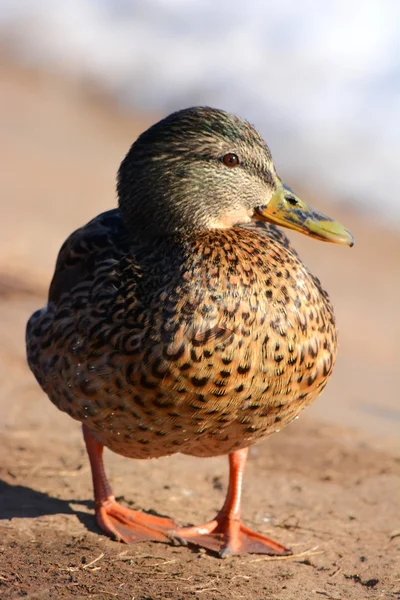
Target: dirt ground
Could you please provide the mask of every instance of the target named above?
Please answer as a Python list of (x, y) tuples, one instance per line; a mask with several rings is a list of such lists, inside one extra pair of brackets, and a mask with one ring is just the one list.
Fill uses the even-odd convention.
[[(124, 600), (155, 600), (197, 598), (202, 600), (245, 599), (304, 600), (314, 598), (341, 600), (376, 598), (387, 600), (400, 598), (399, 459), (370, 448), (352, 432), (334, 427), (322, 426), (305, 419), (253, 449), (246, 473), (243, 510), (247, 524), (278, 539), (293, 549), (294, 556), (282, 559), (252, 555), (221, 560), (195, 549), (148, 543), (126, 546), (108, 539), (97, 528), (94, 521), (89, 467), (79, 436), (79, 426), (60, 415), (48, 410), (48, 424), (33, 434), (29, 429), (10, 432), (2, 441), (3, 461), (0, 494), (1, 531), (0, 564), (0, 597), (6, 599), (23, 597), (35, 599), (102, 598)], [(182, 522), (198, 523), (211, 517), (222, 504), (227, 478), (227, 462), (225, 458), (203, 460), (180, 456), (154, 461), (130, 461), (107, 453), (107, 466), (115, 492), (129, 506), (166, 514)], [(47, 412), (45, 403), (33, 394), (31, 398), (38, 410)], [(28, 397), (22, 408), (29, 410)]]
[[(198, 549), (148, 543), (126, 546), (106, 538), (94, 523), (90, 472), (78, 424), (56, 410), (37, 386), (25, 363), (23, 337), (27, 316), (43, 304), (57, 249), (69, 232), (99, 212), (115, 205), (114, 174), (127, 145), (155, 118), (150, 115), (131, 117), (116, 109), (93, 89), (17, 67), (4, 57), (0, 62), (2, 87), (0, 95), (0, 183), (2, 207), (0, 226), (0, 449), (0, 599), (57, 599), (176, 600), (190, 598), (202, 600), (248, 599), (305, 600), (400, 599), (400, 473), (397, 340), (399, 335), (399, 290), (398, 263), (400, 240), (394, 233), (342, 206), (332, 212), (354, 231), (357, 245), (353, 251), (294, 237), (298, 249), (329, 289), (335, 306), (341, 335), (340, 357), (331, 383), (321, 399), (300, 420), (252, 449), (245, 478), (243, 515), (247, 524), (293, 548), (294, 556), (279, 559), (254, 555), (220, 560)], [(197, 459), (178, 455), (155, 461), (131, 461), (106, 452), (107, 470), (116, 495), (127, 505), (171, 516), (181, 523), (198, 523), (212, 517), (223, 501), (227, 480), (227, 458)], [(313, 204), (332, 213), (331, 205)]]

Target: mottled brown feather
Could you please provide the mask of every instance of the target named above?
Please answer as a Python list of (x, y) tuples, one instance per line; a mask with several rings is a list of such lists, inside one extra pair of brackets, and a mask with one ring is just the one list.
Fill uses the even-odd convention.
[(319, 281), (308, 272), (282, 232), (271, 225), (260, 223), (199, 233), (179, 243), (164, 241), (157, 244), (133, 243), (116, 209), (97, 217), (69, 237), (60, 251), (46, 307), (32, 315), (27, 328), (28, 361), (39, 383), (57, 407), (88, 426), (99, 441), (119, 454), (136, 458), (150, 458), (179, 452), (200, 456), (216, 456), (250, 445), (283, 427), (320, 394), (332, 370), (336, 354), (336, 332), (331, 304)]

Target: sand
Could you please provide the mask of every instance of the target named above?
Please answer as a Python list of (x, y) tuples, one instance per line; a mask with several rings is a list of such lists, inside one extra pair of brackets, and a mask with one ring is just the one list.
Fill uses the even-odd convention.
[[(0, 60), (1, 80), (0, 105), (0, 183), (2, 214), (0, 222), (0, 406), (2, 415), (0, 445), (2, 460), (0, 479), (0, 598), (61, 598), (171, 599), (198, 598), (202, 600), (240, 598), (278, 600), (400, 598), (400, 472), (398, 391), (400, 319), (399, 236), (369, 215), (361, 215), (343, 203), (338, 205), (318, 193), (309, 182), (289, 182), (311, 204), (343, 221), (356, 236), (356, 246), (352, 249), (315, 242), (297, 234), (291, 236), (302, 257), (328, 288), (335, 307), (340, 333), (340, 353), (335, 372), (325, 394), (294, 424), (252, 449), (245, 481), (243, 512), (247, 523), (291, 546), (296, 554), (281, 561), (255, 555), (221, 560), (198, 550), (151, 543), (124, 546), (105, 537), (94, 524), (90, 474), (78, 424), (56, 410), (42, 393), (26, 366), (23, 341), (25, 322), (32, 311), (43, 305), (57, 252), (66, 235), (98, 213), (115, 205), (115, 174), (118, 164), (135, 136), (158, 117), (148, 114), (128, 115), (93, 88), (51, 74), (20, 68), (4, 55)], [(156, 461), (130, 461), (107, 452), (107, 466), (115, 492), (128, 505), (169, 515), (182, 522), (199, 522), (212, 516), (222, 503), (227, 479), (226, 458), (201, 460), (180, 455)]]

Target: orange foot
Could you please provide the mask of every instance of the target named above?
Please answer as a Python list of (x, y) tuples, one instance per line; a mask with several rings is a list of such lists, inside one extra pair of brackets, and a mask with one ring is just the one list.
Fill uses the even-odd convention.
[(292, 554), (291, 550), (287, 548), (270, 538), (250, 529), (239, 520), (230, 518), (224, 515), (218, 515), (214, 520), (199, 526), (180, 528), (171, 532), (172, 537), (177, 541), (185, 545), (189, 543), (212, 550), (217, 553), (219, 557), (224, 558), (230, 555), (234, 555), (248, 553), (254, 553), (272, 555), (288, 555)]
[(130, 509), (122, 506), (116, 502), (115, 498), (112, 496), (101, 501), (96, 508), (96, 517), (98, 525), (108, 534), (118, 540), (127, 543), (133, 543), (147, 540), (151, 541), (170, 542), (171, 538), (167, 533), (173, 528), (177, 528), (177, 523), (171, 519), (161, 517)]
[(171, 519), (160, 517), (126, 508), (120, 505), (116, 501), (105, 473), (102, 455), (103, 447), (93, 436), (89, 429), (84, 424), (83, 433), (91, 466), (95, 500), (97, 523), (106, 533), (120, 541), (130, 543), (148, 540), (170, 542), (172, 538), (166, 533), (177, 527), (177, 523)]

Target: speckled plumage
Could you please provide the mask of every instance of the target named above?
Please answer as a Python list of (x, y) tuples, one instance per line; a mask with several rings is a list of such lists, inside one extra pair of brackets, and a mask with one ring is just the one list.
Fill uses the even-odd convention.
[(117, 209), (101, 215), (70, 236), (61, 251), (50, 290), (48, 308), (33, 315), (28, 327), (28, 353), (30, 365), (42, 387), (57, 407), (88, 425), (99, 441), (117, 453), (134, 458), (148, 458), (180, 452), (200, 456), (219, 455), (249, 445), (283, 427), (319, 394), (331, 372), (336, 352), (336, 334), (331, 306), (317, 279), (310, 274), (290, 247), (287, 238), (272, 225), (263, 224), (206, 232), (180, 245), (165, 243), (156, 248), (130, 245)]
[[(118, 179), (119, 208), (100, 215), (72, 234), (61, 247), (46, 307), (33, 314), (27, 326), (27, 361), (41, 386), (57, 407), (84, 424), (84, 435), (92, 469), (98, 524), (108, 533), (128, 542), (150, 539), (169, 541), (171, 528), (176, 539), (197, 543), (220, 554), (251, 552), (286, 554), (290, 551), (273, 540), (250, 530), (240, 522), (240, 494), (247, 447), (285, 426), (319, 395), (332, 372), (337, 350), (336, 330), (331, 304), (318, 279), (309, 273), (285, 236), (271, 221), (324, 240), (353, 245), (352, 235), (339, 224), (306, 206), (277, 176), (269, 149), (255, 129), (249, 123), (222, 111), (197, 107), (172, 114), (139, 137), (121, 164)], [(229, 454), (230, 480), (225, 504), (214, 520), (200, 527), (179, 529), (175, 522), (124, 508), (115, 501), (101, 461), (103, 445), (128, 458), (152, 458), (179, 452), (201, 457)]]

